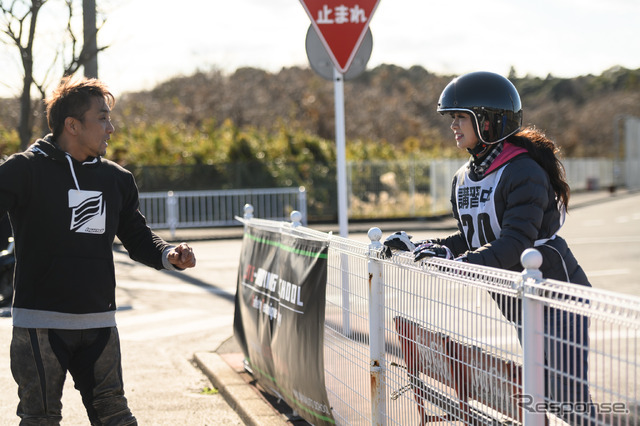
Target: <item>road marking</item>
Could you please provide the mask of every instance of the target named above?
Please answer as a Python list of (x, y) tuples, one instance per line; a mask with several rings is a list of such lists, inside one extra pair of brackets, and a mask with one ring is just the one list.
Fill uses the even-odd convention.
[(0, 317), (0, 329), (11, 329), (12, 327), (12, 318), (10, 317)]
[(212, 315), (210, 310), (194, 309), (175, 309), (145, 313), (138, 313), (135, 309), (118, 314), (116, 319), (121, 340), (132, 341), (145, 341), (182, 335), (195, 332), (211, 330), (211, 331), (223, 328), (228, 329), (233, 325), (233, 315)]
[[(616, 343), (630, 341), (632, 345), (638, 337), (638, 333), (632, 329), (623, 330), (619, 329), (604, 329), (604, 327), (612, 327), (610, 323), (603, 322), (596, 325), (592, 324), (589, 328), (589, 340), (591, 344), (598, 342), (615, 341)], [(469, 343), (472, 345), (482, 344), (511, 351), (519, 351), (513, 348), (522, 347), (516, 335), (505, 336), (488, 335), (484, 336), (480, 336)], [(608, 349), (609, 354), (616, 353), (616, 348), (613, 347)], [(543, 335), (548, 336), (548, 334)]]
[[(210, 330), (229, 329), (233, 324), (233, 315), (224, 315), (216, 316), (207, 310), (175, 309), (145, 314), (136, 314), (136, 310), (126, 311), (126, 316), (118, 312), (116, 320), (121, 340), (132, 341), (144, 341), (171, 337), (190, 333)], [(12, 329), (12, 318), (0, 318), (0, 329)]]
[(590, 220), (586, 220), (582, 222), (582, 226), (587, 227), (599, 227), (604, 225), (604, 220), (600, 219), (592, 219)]
[(586, 271), (587, 276), (590, 277), (604, 276), (619, 275), (626, 275), (631, 273), (630, 269), (611, 269), (607, 270), (591, 271)]
[(640, 242), (640, 236), (622, 236), (620, 237), (593, 237), (573, 238), (567, 239), (571, 245), (576, 244), (605, 244), (609, 243), (613, 244), (618, 243), (629, 243)]
[[(582, 221), (582, 226), (587, 227), (599, 227), (604, 226), (611, 221), (611, 218), (606, 221), (603, 219), (590, 219)], [(622, 224), (638, 220), (640, 219), (640, 214), (636, 214), (630, 215), (624, 215), (613, 218), (614, 222)]]
[(195, 316), (202, 317), (209, 314), (208, 311), (198, 310), (176, 309), (150, 313), (148, 314), (135, 314), (134, 311), (129, 311), (126, 316), (118, 314), (116, 320), (118, 327), (125, 327), (153, 323), (158, 323), (163, 321), (176, 320), (182, 318), (192, 317)]
[(212, 287), (207, 287), (192, 285), (181, 283), (178, 284), (174, 283), (153, 283), (140, 281), (122, 280), (117, 280), (117, 287), (136, 290), (166, 291), (174, 293), (197, 294), (228, 294), (229, 292), (223, 289)]
[(208, 318), (187, 322), (175, 324), (168, 326), (159, 324), (155, 327), (148, 329), (131, 329), (128, 327), (118, 327), (121, 340), (130, 341), (146, 341), (156, 339), (172, 337), (201, 331), (214, 330), (231, 327), (234, 320), (232, 316), (220, 316), (222, 317), (209, 316)]

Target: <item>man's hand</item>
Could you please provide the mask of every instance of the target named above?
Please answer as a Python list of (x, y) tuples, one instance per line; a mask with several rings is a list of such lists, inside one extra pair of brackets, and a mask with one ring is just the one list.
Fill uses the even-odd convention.
[(196, 264), (196, 259), (192, 249), (185, 243), (181, 243), (181, 244), (174, 248), (170, 250), (168, 254), (168, 258), (169, 262), (178, 268), (183, 269), (194, 267)]

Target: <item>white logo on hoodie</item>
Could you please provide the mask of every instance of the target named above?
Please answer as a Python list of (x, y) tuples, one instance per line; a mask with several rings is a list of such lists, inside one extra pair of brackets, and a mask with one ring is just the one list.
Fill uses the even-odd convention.
[(72, 210), (70, 230), (80, 233), (103, 234), (106, 228), (106, 202), (104, 201), (102, 192), (96, 191), (72, 190), (68, 192), (69, 202), (69, 206)]

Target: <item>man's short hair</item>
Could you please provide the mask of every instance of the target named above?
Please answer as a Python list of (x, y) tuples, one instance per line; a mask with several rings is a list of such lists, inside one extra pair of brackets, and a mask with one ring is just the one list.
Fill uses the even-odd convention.
[(96, 79), (90, 79), (84, 78), (73, 80), (69, 77), (65, 77), (51, 95), (46, 101), (46, 109), (48, 125), (53, 134), (54, 139), (61, 135), (64, 125), (66, 117), (72, 117), (82, 121), (84, 115), (91, 107), (91, 101), (92, 97), (97, 97), (105, 100), (110, 109), (115, 105), (115, 98), (104, 83)]

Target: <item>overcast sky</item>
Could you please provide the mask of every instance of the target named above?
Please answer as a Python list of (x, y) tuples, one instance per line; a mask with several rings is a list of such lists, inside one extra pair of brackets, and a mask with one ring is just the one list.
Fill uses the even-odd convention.
[[(616, 65), (634, 69), (640, 68), (640, 0), (458, 0), (452, 1), (404, 0), (381, 0), (371, 22), (373, 49), (368, 68), (384, 63), (408, 67), (418, 64), (438, 74), (459, 74), (476, 70), (488, 70), (507, 75), (512, 65), (519, 75), (574, 77), (579, 75), (596, 74)], [(310, 21), (299, 0), (97, 0), (99, 6), (107, 10), (107, 21), (99, 36), (99, 43), (111, 45), (99, 58), (99, 74), (116, 94), (149, 88), (175, 75), (188, 75), (198, 70), (206, 71), (215, 68), (231, 72), (239, 67), (250, 66), (276, 72), (282, 68), (295, 65), (308, 66), (305, 50), (305, 37)], [(19, 93), (21, 66), (15, 51), (0, 45), (0, 97)], [(56, 39), (54, 23), (65, 25), (63, 11), (54, 11), (49, 1), (41, 13), (42, 31), (49, 31), (48, 36), (37, 46), (40, 51), (52, 51), (56, 48), (46, 42)]]

